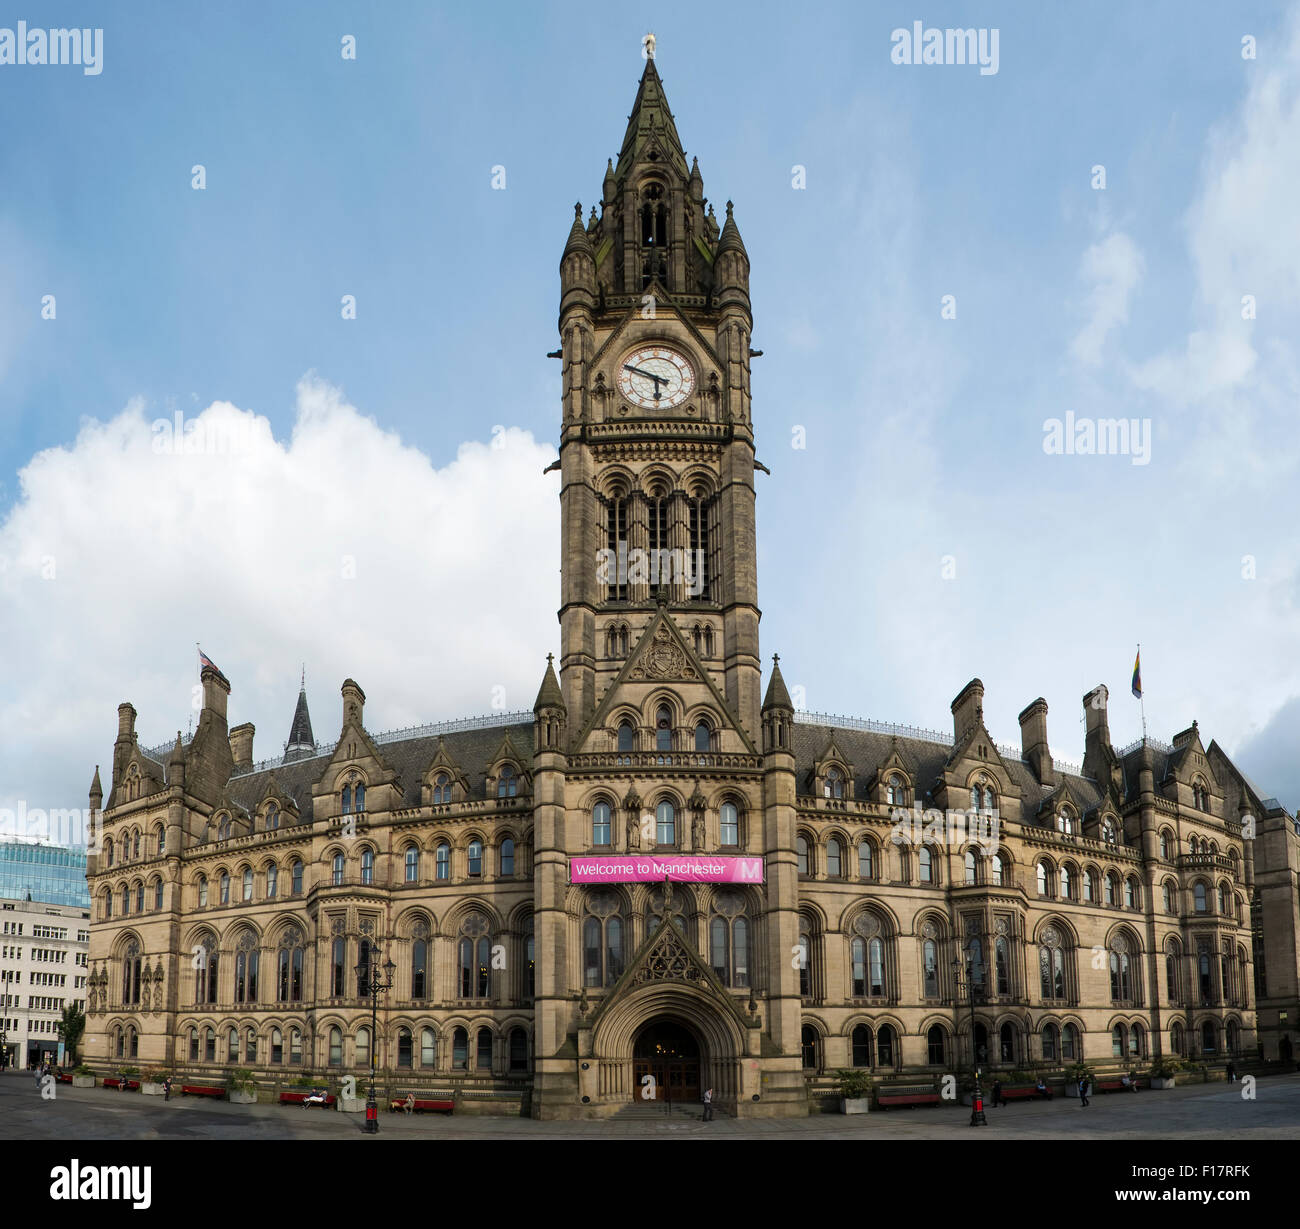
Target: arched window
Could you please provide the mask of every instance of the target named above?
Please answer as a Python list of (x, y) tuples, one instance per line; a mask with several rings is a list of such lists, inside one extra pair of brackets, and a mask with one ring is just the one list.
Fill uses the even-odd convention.
[(809, 934), (801, 931), (798, 938), (798, 951), (796, 955), (798, 964), (800, 993), (801, 997), (808, 998), (812, 996), (812, 946)]
[[(124, 883), (121, 887), (120, 905), (121, 911), (124, 916), (129, 913), (130, 904), (129, 887)], [(227, 884), (228, 886), (228, 876), (226, 876)], [(222, 903), (228, 903), (224, 899)]]
[(230, 876), (228, 872), (222, 871), (219, 882), (220, 890), (219, 898), (220, 904), (225, 905), (229, 904), (230, 894)]
[(1134, 878), (1130, 877), (1125, 880), (1125, 906), (1131, 909), (1135, 909), (1139, 907), (1140, 900), (1137, 883)]
[(611, 809), (610, 805), (604, 801), (599, 801), (594, 805), (592, 813), (592, 845), (607, 846), (612, 843)]
[(1184, 1029), (1181, 1023), (1175, 1022), (1171, 1027), (1171, 1048), (1174, 1054), (1182, 1056), (1186, 1053), (1185, 1044), (1186, 1046)]
[(436, 1065), (436, 1038), (433, 1028), (423, 1028), (421, 1034), (421, 1055), (420, 1059), (421, 1067), (427, 1069), (433, 1069)]
[(1066, 900), (1072, 899), (1072, 887), (1071, 874), (1068, 867), (1062, 866), (1059, 871), (1058, 877), (1059, 885), (1059, 895), (1061, 899)]
[(417, 935), (412, 944), (411, 975), (411, 998), (416, 999), (426, 998), (427, 986), (428, 940), (421, 935)]
[(1105, 905), (1114, 906), (1118, 904), (1118, 877), (1112, 872), (1108, 872), (1105, 877)]
[(657, 844), (661, 846), (668, 846), (676, 844), (675, 812), (673, 805), (670, 801), (664, 800), (659, 803), (656, 812), (656, 836)]
[[(290, 927), (282, 934), (277, 955), (277, 1002), (302, 1002), (303, 976), (303, 951), (301, 934), (296, 928)], [(292, 1056), (290, 1062), (300, 1061)]]
[(346, 991), (346, 942), (343, 937), (339, 936), (334, 938), (331, 945), (331, 995), (335, 997), (342, 997)]
[(1102, 825), (1102, 836), (1105, 843), (1109, 845), (1115, 845), (1117, 842), (1117, 832), (1114, 820), (1107, 818)]
[(1194, 884), (1194, 907), (1196, 912), (1200, 913), (1207, 912), (1207, 898), (1206, 887), (1204, 882), (1199, 881)]
[(300, 1030), (295, 1027), (290, 1029), (289, 1036), (289, 1061), (291, 1065), (302, 1065), (302, 1035)]
[(729, 801), (723, 803), (720, 810), (719, 844), (724, 847), (737, 847), (740, 843), (738, 809), (735, 803)]
[(858, 845), (858, 872), (860, 878), (869, 880), (874, 878), (874, 860), (873, 847), (870, 841), (864, 839)]
[(824, 785), (824, 794), (825, 798), (841, 799), (844, 795), (844, 786), (843, 777), (838, 768), (832, 766), (826, 770)]
[(1082, 873), (1082, 899), (1086, 902), (1095, 903), (1095, 886), (1093, 874), (1090, 869), (1085, 869)]
[(1236, 1055), (1239, 1050), (1239, 1024), (1234, 1020), (1229, 1020), (1226, 1027), (1226, 1046), (1227, 1052), (1231, 1055)]
[(659, 708), (656, 718), (656, 750), (661, 752), (672, 751), (672, 737), (671, 714), (667, 706)]
[(224, 841), (230, 839), (232, 828), (230, 817), (222, 815), (218, 825), (218, 840)]
[(489, 998), (491, 991), (490, 941), (486, 928), (486, 922), (482, 918), (472, 917), (465, 924), (458, 945), (458, 967), (459, 993), (461, 998)]
[(358, 1067), (369, 1067), (371, 1062), (371, 1054), (370, 1031), (368, 1027), (362, 1026), (357, 1030), (354, 1049), (354, 1065)]
[(499, 873), (501, 877), (512, 877), (515, 872), (515, 848), (513, 838), (506, 837), (502, 840), (499, 850)]
[(216, 1036), (215, 1029), (211, 1027), (205, 1028), (204, 1047), (204, 1057), (205, 1061), (211, 1063), (216, 1062)]
[(157, 856), (163, 856), (166, 852), (166, 828), (161, 824), (157, 824), (154, 829), (155, 837), (155, 851)]
[(1011, 995), (1009, 943), (1004, 936), (998, 936), (995, 942), (995, 961), (996, 991), (999, 996)]
[(991, 865), (992, 883), (996, 886), (1004, 886), (1006, 879), (1005, 863), (1002, 855), (996, 852), (991, 859)]
[(513, 765), (505, 764), (501, 768), (497, 785), (497, 798), (511, 798), (517, 796), (518, 783)]
[(373, 882), (374, 864), (374, 850), (367, 848), (362, 851), (361, 860), (361, 881), (363, 885), (371, 885)]
[(880, 1025), (877, 1034), (877, 1067), (894, 1068), (896, 1049), (894, 1031), (891, 1025)]
[(279, 809), (276, 805), (272, 804), (268, 809), (266, 813), (266, 821), (265, 826), (268, 831), (277, 831), (280, 824), (280, 813)]
[[(198, 893), (198, 904), (199, 908), (206, 908), (208, 904), (208, 882), (205, 876), (200, 876), (197, 883)], [(111, 897), (108, 902), (111, 907)]]
[(1082, 1057), (1082, 1052), (1080, 1048), (1079, 1032), (1076, 1026), (1072, 1024), (1066, 1024), (1062, 1034), (1062, 1061), (1073, 1061)]
[(357, 813), (365, 812), (365, 799), (366, 789), (363, 783), (357, 782), (354, 787), (354, 808)]
[(941, 1026), (936, 1024), (929, 1029), (927, 1035), (928, 1061), (931, 1066), (943, 1066), (946, 1062), (945, 1055), (946, 1051), (944, 1030)]
[(1117, 936), (1111, 941), (1109, 957), (1111, 990), (1111, 997), (1114, 1002), (1128, 1003), (1133, 1001), (1133, 989), (1134, 983), (1131, 971), (1127, 940), (1122, 936)]
[(145, 895), (145, 891), (143, 882), (138, 882), (136, 886), (136, 904), (135, 908), (137, 913), (144, 912)]
[(973, 885), (977, 883), (977, 863), (976, 856), (973, 850), (968, 849), (964, 856), (964, 881), (966, 885)]
[(635, 733), (633, 725), (627, 720), (619, 724), (617, 735), (617, 750), (621, 753), (631, 753), (635, 748)]
[(922, 844), (918, 852), (918, 859), (920, 882), (925, 883), (937, 883), (937, 876), (934, 855), (930, 847)]
[(161, 879), (154, 880), (154, 910), (160, 910), (163, 908), (163, 883)]
[(809, 1025), (804, 1025), (801, 1031), (801, 1061), (803, 1069), (811, 1071), (818, 1070), (818, 1035), (816, 1029)]
[(1167, 913), (1175, 913), (1173, 888), (1169, 880), (1162, 883), (1162, 904), (1163, 910)]
[(749, 935), (747, 919), (743, 915), (743, 901), (733, 893), (721, 893), (715, 900), (715, 908), (719, 911), (711, 919), (709, 929), (710, 964), (723, 985), (738, 988), (749, 987)]
[(404, 853), (404, 877), (406, 883), (418, 883), (419, 873), (420, 849), (417, 845), (411, 844), (406, 847)]
[(342, 1066), (342, 1033), (339, 1027), (335, 1026), (330, 1028), (328, 1036), (328, 1064), (333, 1067)]
[(270, 1037), (271, 1054), (271, 1064), (278, 1065), (283, 1063), (284, 1056), (283, 1041), (283, 1032), (278, 1028), (272, 1028)]
[(1128, 1053), (1130, 1058), (1140, 1058), (1143, 1054), (1144, 1031), (1140, 1023), (1134, 1023), (1129, 1030), (1128, 1045)]
[(198, 1004), (210, 1004), (218, 1002), (219, 968), (219, 956), (214, 938), (209, 934), (200, 941), (199, 948), (195, 953), (198, 961), (195, 971), (196, 992), (194, 1001)]
[(453, 1070), (468, 1070), (468, 1033), (466, 1029), (459, 1027), (454, 1030), (452, 1050)]
[(440, 842), (435, 849), (435, 878), (439, 881), (450, 880), (450, 846), (445, 842)]
[(1170, 1003), (1178, 1003), (1182, 1002), (1181, 989), (1180, 967), (1181, 961), (1179, 948), (1175, 942), (1171, 942), (1166, 950), (1166, 979), (1167, 997)]
[(473, 877), (478, 877), (482, 876), (483, 847), (481, 841), (474, 839), (469, 843), (467, 854), (468, 874)]
[(1062, 937), (1057, 927), (1049, 925), (1043, 929), (1039, 951), (1040, 977), (1040, 993), (1043, 1001), (1056, 1001), (1065, 999), (1067, 994), (1066, 975), (1066, 963)]
[(242, 900), (249, 903), (253, 898), (253, 873), (251, 868), (245, 868), (242, 873), (241, 880), (241, 888)]
[(296, 860), (292, 863), (291, 870), (291, 889), (292, 895), (301, 895), (303, 888), (303, 862)]
[(1048, 865), (1045, 861), (1040, 861), (1037, 865), (1036, 871), (1037, 879), (1037, 891), (1040, 896), (1049, 896), (1049, 875), (1050, 873)]
[(435, 778), (432, 791), (432, 803), (436, 805), (449, 804), (451, 800), (451, 782), (448, 774), (442, 773)]
[(125, 1006), (139, 1005), (140, 999), (141, 969), (141, 955), (138, 943), (133, 938), (126, 948), (123, 959), (123, 988), (122, 1001)]
[(707, 752), (711, 750), (711, 731), (708, 724), (702, 721), (695, 726), (694, 744), (696, 752)]
[(583, 943), (584, 985), (596, 988), (613, 985), (622, 974), (624, 966), (624, 924), (617, 912), (608, 912), (618, 907), (615, 899), (600, 892), (589, 901), (589, 907), (596, 911), (586, 917), (583, 924)]
[(1067, 808), (1063, 808), (1057, 815), (1057, 831), (1063, 834), (1074, 835), (1077, 831), (1077, 823), (1073, 812)]
[(1126, 1050), (1126, 1028), (1121, 1024), (1116, 1024), (1112, 1030), (1112, 1057), (1123, 1057)]
[(260, 954), (255, 936), (246, 930), (237, 943), (235, 963), (235, 998), (238, 1003), (254, 1003), (258, 1001), (258, 978)]
[(833, 837), (826, 842), (827, 877), (840, 878), (842, 871), (842, 865), (841, 846), (839, 840)]
[(104, 849), (107, 867), (111, 868), (114, 864), (114, 845), (111, 838), (104, 838)]
[(891, 774), (887, 781), (886, 790), (886, 801), (889, 806), (905, 806), (905, 788), (903, 778), (897, 774)]
[(398, 1030), (398, 1068), (409, 1068), (413, 1067), (413, 1040), (411, 1032), (408, 1028), (403, 1027)]
[(1219, 897), (1218, 911), (1221, 915), (1228, 916), (1232, 915), (1231, 898), (1231, 894), (1228, 886), (1226, 882), (1219, 884), (1218, 898)]
[(343, 884), (344, 880), (344, 872), (345, 862), (343, 853), (341, 851), (334, 854), (332, 862), (332, 882), (334, 886), (339, 886)]
[(852, 1030), (851, 1040), (852, 1066), (867, 1068), (873, 1066), (873, 1039), (871, 1027), (861, 1023)]
[(1170, 856), (1170, 844), (1168, 832), (1162, 829), (1159, 838), (1159, 852), (1162, 859), (1168, 860)]
[(938, 950), (936, 942), (932, 939), (925, 939), (923, 943), (923, 992), (925, 997), (936, 999), (939, 995)]
[(1202, 1053), (1207, 1056), (1217, 1054), (1217, 1032), (1214, 1022), (1210, 1020), (1205, 1020), (1202, 1025), (1201, 1033), (1202, 1043)]
[(341, 794), (341, 813), (345, 815), (352, 813), (352, 792), (350, 784), (345, 784), (342, 789)]
[(808, 875), (810, 872), (809, 867), (808, 844), (807, 840), (803, 835), (799, 835), (796, 840), (797, 862), (798, 875)]
[(1042, 1053), (1044, 1062), (1055, 1062), (1057, 1058), (1058, 1038), (1058, 1031), (1056, 1025), (1048, 1023), (1042, 1030)]
[(1015, 1063), (1016, 1035), (1014, 1027), (1008, 1022), (1002, 1025), (999, 1031), (999, 1057), (1003, 1064)]

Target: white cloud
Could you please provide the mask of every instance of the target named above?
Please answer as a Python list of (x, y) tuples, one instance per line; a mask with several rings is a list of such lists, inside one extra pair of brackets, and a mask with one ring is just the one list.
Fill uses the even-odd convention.
[(171, 738), (190, 719), (198, 640), (232, 681), (230, 724), (251, 720), (259, 726), (254, 751), (259, 760), (281, 752), (296, 698), (299, 663), (305, 661), (316, 736), (327, 739), (339, 728), (338, 685), (350, 674), (368, 691), (367, 726), (377, 730), (448, 717), (530, 707), (541, 679), (544, 653), (558, 642), (558, 483), (541, 473), (555, 449), (514, 428), (488, 443), (466, 442), (442, 469), (350, 406), (339, 391), (309, 377), (297, 387), (297, 421), (288, 443), (275, 440), (267, 419), (219, 401), (194, 418), (195, 438), (233, 443), (236, 452), (158, 451), (167, 438), (135, 403), (109, 421), (86, 421), (73, 444), (41, 452), (20, 472), (21, 495), (0, 529), (0, 637), (10, 649), (4, 680), (5, 769), (0, 779), (0, 807), (82, 807), (95, 762), (108, 770), (119, 702), (134, 702), (143, 744)]
[(1087, 249), (1081, 263), (1081, 277), (1091, 285), (1088, 301), (1089, 320), (1072, 341), (1071, 352), (1078, 361), (1091, 367), (1099, 364), (1104, 343), (1112, 329), (1127, 322), (1129, 298), (1143, 271), (1144, 261), (1138, 247), (1128, 235), (1116, 231)]

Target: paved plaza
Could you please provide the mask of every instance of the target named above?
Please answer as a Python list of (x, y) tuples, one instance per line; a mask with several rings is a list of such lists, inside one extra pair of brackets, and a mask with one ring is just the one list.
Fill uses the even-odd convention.
[[(1253, 1101), (1243, 1098), (1241, 1084), (1192, 1084), (1166, 1091), (1095, 1096), (1087, 1109), (1067, 1097), (988, 1110), (988, 1127), (970, 1128), (966, 1107), (903, 1109), (858, 1116), (816, 1115), (803, 1118), (739, 1121), (720, 1115), (713, 1123), (703, 1124), (698, 1110), (663, 1115), (641, 1109), (611, 1121), (543, 1123), (521, 1118), (391, 1114), (381, 1111), (380, 1140), (478, 1138), (513, 1139), (595, 1138), (942, 1139), (1230, 1139), (1237, 1142), (1300, 1137), (1300, 1073), (1258, 1081)], [(240, 1106), (173, 1096), (172, 1101), (103, 1089), (76, 1089), (59, 1084), (56, 1098), (43, 1101), (30, 1074), (10, 1073), (0, 1077), (0, 1138), (41, 1140), (198, 1139), (342, 1139), (361, 1135), (362, 1115), (270, 1105)]]

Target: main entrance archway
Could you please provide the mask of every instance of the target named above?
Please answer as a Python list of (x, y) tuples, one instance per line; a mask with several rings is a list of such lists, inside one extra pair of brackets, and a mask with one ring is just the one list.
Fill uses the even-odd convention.
[(633, 1046), (633, 1098), (641, 1098), (648, 1083), (647, 1076), (654, 1081), (656, 1101), (693, 1103), (700, 1100), (701, 1056), (699, 1041), (691, 1030), (674, 1020), (661, 1018), (652, 1021), (638, 1033)]

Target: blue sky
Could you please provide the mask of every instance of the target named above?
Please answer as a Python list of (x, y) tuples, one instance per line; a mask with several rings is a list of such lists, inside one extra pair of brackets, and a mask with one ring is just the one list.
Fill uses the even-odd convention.
[[(948, 728), (950, 698), (978, 674), (993, 736), (1018, 743), (1017, 712), (1043, 694), (1056, 755), (1082, 758), (1081, 695), (1107, 681), (1117, 744), (1142, 732), (1126, 683), (1141, 640), (1150, 733), (1167, 739), (1194, 719), (1290, 808), (1300, 803), (1299, 544), (1293, 503), (1300, 291), (1300, 26), (1294, 4), (752, 6), (707, 22), (694, 4), (623, 6), (614, 17), (575, 4), (226, 6), (218, 11), (65, 4), (0, 19), (104, 27), (104, 70), (1, 65), (0, 226), (0, 633), (13, 654), (0, 685), (4, 721), (0, 805), (80, 806), (94, 764), (109, 760), (118, 701), (133, 700), (146, 744), (187, 724), (197, 639), (232, 679), (231, 720), (257, 723), (259, 759), (281, 749), (304, 660), (318, 736), (337, 729), (342, 678), (363, 683), (372, 729), (531, 705), (546, 653), (558, 647), (558, 485), (541, 475), (558, 435), (557, 265), (577, 199), (588, 209), (624, 133), (648, 28), (681, 138), (718, 210), (731, 198), (752, 262), (758, 458), (762, 638), (810, 709)], [(891, 31), (917, 22), (999, 30), (999, 69), (890, 63)], [(1045, 455), (1044, 420), (1065, 415), (1150, 419), (1151, 458)], [(251, 432), (244, 459), (158, 457), (150, 424), (178, 412)]]

